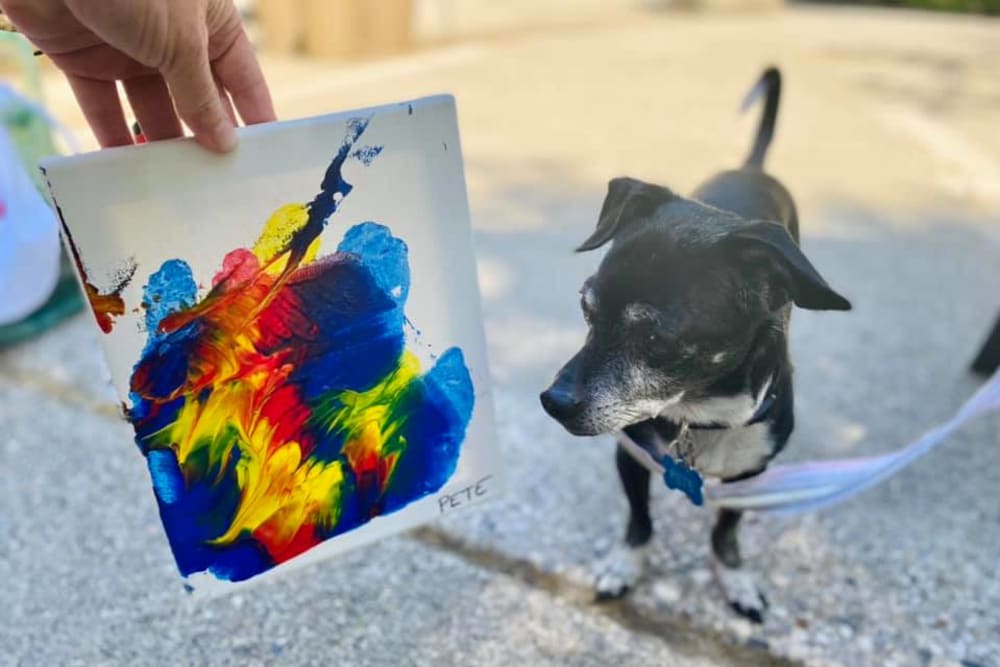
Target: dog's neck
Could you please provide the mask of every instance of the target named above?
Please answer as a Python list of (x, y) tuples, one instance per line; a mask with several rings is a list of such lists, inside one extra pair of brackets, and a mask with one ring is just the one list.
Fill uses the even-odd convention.
[(693, 427), (712, 428), (733, 428), (764, 420), (767, 408), (775, 402), (776, 394), (784, 384), (781, 380), (788, 370), (787, 346), (783, 330), (774, 320), (762, 324), (745, 359), (738, 367), (715, 382), (697, 397), (685, 397), (664, 409), (658, 417), (677, 423), (686, 423)]

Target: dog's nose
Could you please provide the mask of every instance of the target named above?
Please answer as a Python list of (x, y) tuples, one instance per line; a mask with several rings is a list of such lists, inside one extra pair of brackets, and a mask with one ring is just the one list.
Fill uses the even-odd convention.
[(582, 402), (576, 395), (561, 389), (553, 387), (547, 390), (540, 395), (540, 399), (543, 407), (548, 414), (557, 420), (562, 421), (570, 418), (576, 415), (581, 409)]

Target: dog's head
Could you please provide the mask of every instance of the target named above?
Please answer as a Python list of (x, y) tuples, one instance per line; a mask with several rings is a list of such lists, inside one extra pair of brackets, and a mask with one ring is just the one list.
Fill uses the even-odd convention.
[(574, 435), (596, 435), (613, 431), (657, 415), (673, 404), (706, 397), (706, 390), (742, 365), (764, 327), (783, 329), (790, 303), (816, 310), (849, 310), (849, 302), (830, 288), (808, 260), (783, 225), (766, 221), (748, 221), (728, 212), (676, 196), (667, 189), (628, 178), (612, 179), (595, 232), (577, 250), (588, 251), (614, 241), (596, 273), (581, 288), (581, 307), (590, 331), (582, 349), (559, 371), (553, 384), (540, 396), (545, 410)]

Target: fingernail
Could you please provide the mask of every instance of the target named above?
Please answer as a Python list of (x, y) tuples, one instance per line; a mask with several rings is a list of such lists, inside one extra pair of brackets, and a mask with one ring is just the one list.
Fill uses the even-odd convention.
[(237, 144), (237, 135), (234, 127), (227, 122), (220, 124), (215, 133), (214, 142), (217, 148), (221, 152), (230, 152), (236, 148)]
[(206, 131), (196, 135), (195, 137), (199, 144), (210, 151), (218, 153), (228, 153), (235, 149), (237, 145), (237, 138), (235, 129), (228, 121), (222, 121), (210, 131)]

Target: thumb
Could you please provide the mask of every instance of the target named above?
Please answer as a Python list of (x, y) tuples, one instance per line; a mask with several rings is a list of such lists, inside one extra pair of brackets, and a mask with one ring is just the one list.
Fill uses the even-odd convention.
[(178, 115), (191, 130), (199, 144), (212, 151), (222, 153), (228, 152), (236, 148), (237, 140), (234, 125), (222, 104), (209, 62), (207, 44), (182, 47), (184, 51), (162, 74), (171, 92)]

